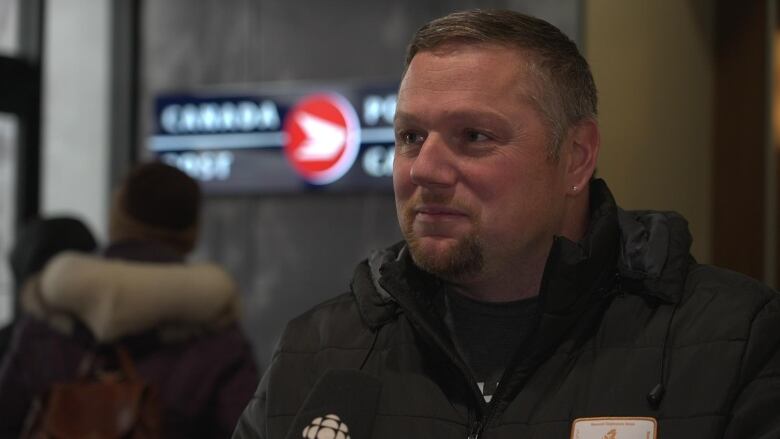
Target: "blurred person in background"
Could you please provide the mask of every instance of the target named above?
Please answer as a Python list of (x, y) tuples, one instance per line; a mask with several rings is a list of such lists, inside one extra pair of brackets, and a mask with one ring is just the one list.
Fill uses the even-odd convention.
[[(92, 253), (97, 249), (97, 242), (88, 227), (79, 219), (68, 217), (52, 217), (50, 218), (37, 218), (30, 221), (23, 226), (19, 232), (8, 257), (9, 264), (13, 278), (15, 294), (19, 297), (25, 290), (27, 295), (31, 295), (34, 283), (31, 279), (40, 272), (49, 260), (61, 252), (68, 250)], [(14, 326), (12, 323), (0, 330), (0, 360), (8, 348)]]
[(224, 438), (229, 436), (258, 379), (258, 372), (249, 343), (240, 328), (237, 286), (229, 274), (214, 264), (188, 263), (185, 259), (195, 246), (198, 233), (201, 193), (197, 182), (176, 168), (154, 162), (139, 165), (128, 174), (114, 195), (109, 221), (109, 243), (99, 256), (65, 252), (51, 260), (44, 269), (25, 308), (27, 315), (16, 327), (11, 347), (0, 370), (0, 437), (14, 437), (18, 435), (33, 400), (41, 396), (56, 381), (72, 380), (85, 356), (109, 346), (121, 345), (131, 354), (139, 375), (159, 391), (162, 406), (163, 438)]
[(761, 439), (780, 438), (780, 293), (741, 274), (695, 262), (689, 251), (692, 240), (685, 218), (673, 212), (621, 210), (603, 180), (594, 177), (600, 143), (596, 90), (590, 68), (574, 43), (550, 23), (513, 11), (474, 11), (457, 12), (424, 25), (411, 40), (398, 96), (394, 125), (396, 137), (393, 177), (398, 220), (405, 239), (358, 264), (348, 292), (311, 309), (288, 324), (269, 367), (237, 427), (234, 438), (328, 437), (379, 438), (566, 438)]

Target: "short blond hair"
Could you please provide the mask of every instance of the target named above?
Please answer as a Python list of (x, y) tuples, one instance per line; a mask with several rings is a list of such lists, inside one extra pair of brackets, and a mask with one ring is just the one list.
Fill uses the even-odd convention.
[(532, 99), (547, 121), (551, 132), (550, 153), (555, 159), (559, 156), (561, 143), (569, 127), (583, 120), (597, 117), (597, 90), (588, 64), (579, 51), (575, 43), (556, 27), (546, 21), (514, 11), (474, 9), (456, 12), (429, 22), (417, 31), (407, 49), (405, 63), (406, 70), (415, 55), (422, 51), (431, 50), (449, 43), (494, 43), (518, 48), (523, 55), (531, 54), (533, 59), (529, 71), (538, 79)]

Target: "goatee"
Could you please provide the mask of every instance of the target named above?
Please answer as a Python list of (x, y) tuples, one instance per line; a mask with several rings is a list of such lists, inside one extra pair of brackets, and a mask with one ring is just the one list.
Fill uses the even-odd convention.
[(484, 264), (483, 250), (476, 236), (470, 235), (463, 238), (445, 252), (426, 251), (418, 238), (412, 233), (407, 233), (406, 239), (411, 256), (416, 265), (423, 270), (446, 280), (455, 280), (473, 275), (482, 271)]

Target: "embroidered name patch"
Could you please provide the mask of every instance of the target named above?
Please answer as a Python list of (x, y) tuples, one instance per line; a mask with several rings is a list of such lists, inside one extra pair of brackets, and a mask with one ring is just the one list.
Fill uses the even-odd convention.
[(657, 424), (655, 418), (641, 417), (602, 417), (600, 418), (580, 418), (573, 421), (572, 428), (571, 439), (657, 439)]

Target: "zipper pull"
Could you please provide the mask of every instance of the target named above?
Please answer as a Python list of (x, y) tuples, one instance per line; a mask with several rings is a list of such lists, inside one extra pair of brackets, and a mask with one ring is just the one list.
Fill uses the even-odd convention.
[(482, 424), (480, 421), (476, 421), (472, 426), (472, 427), (467, 437), (467, 439), (478, 439), (482, 431)]

